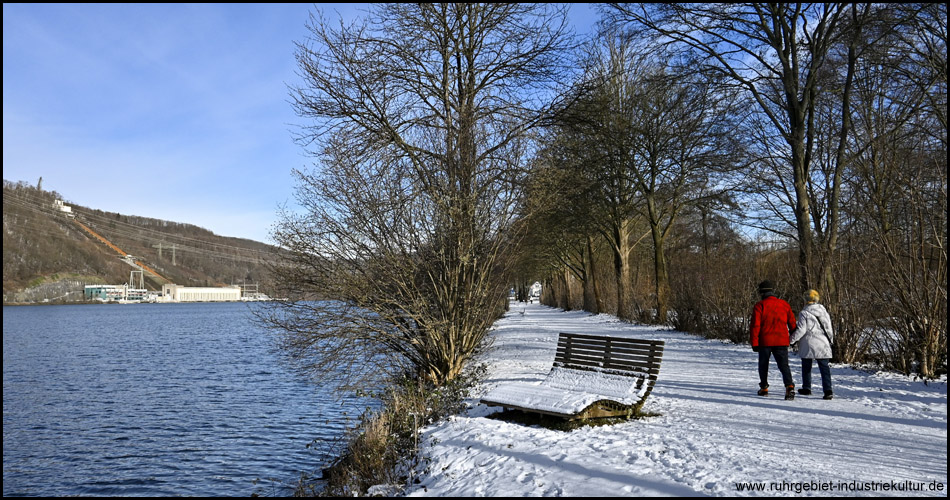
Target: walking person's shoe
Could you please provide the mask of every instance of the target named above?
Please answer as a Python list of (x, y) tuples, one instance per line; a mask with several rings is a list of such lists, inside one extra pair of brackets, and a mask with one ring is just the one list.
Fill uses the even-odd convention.
[(760, 388), (760, 389), (757, 393), (757, 395), (762, 396), (768, 396), (768, 386), (767, 386)]
[(812, 394), (811, 390), (807, 388), (802, 388), (798, 389), (798, 394), (801, 395), (807, 396)]
[(829, 400), (833, 399), (833, 392), (829, 390), (830, 391), (825, 391), (824, 394), (823, 399), (825, 400)]
[(790, 385), (786, 387), (785, 400), (794, 400), (795, 394), (795, 387), (794, 385)]

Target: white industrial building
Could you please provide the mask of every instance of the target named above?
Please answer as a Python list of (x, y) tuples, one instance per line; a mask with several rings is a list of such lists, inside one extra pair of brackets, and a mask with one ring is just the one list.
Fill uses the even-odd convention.
[(242, 300), (241, 288), (237, 286), (219, 287), (188, 287), (171, 284), (165, 284), (162, 288), (162, 301), (171, 302), (205, 302), (228, 301), (238, 301)]
[(70, 218), (74, 217), (70, 206), (64, 204), (63, 200), (54, 200), (53, 205), (54, 209), (58, 210)]

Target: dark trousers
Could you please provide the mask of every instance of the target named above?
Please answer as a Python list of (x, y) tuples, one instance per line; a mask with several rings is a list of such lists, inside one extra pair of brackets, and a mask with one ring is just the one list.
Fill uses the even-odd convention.
[[(826, 393), (832, 392), (831, 372), (829, 359), (816, 359), (821, 377), (823, 390)], [(807, 389), (811, 389), (811, 384), (813, 360), (804, 358), (802, 360), (802, 388)]]
[(788, 362), (788, 346), (774, 347), (759, 346), (758, 370), (760, 379), (760, 388), (768, 387), (768, 374), (770, 357), (774, 357), (783, 378), (783, 383), (785, 387), (794, 386), (794, 382), (791, 373)]

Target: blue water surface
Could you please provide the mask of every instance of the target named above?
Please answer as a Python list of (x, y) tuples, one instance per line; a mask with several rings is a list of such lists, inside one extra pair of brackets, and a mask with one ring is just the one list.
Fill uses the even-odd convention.
[(206, 496), (289, 495), (301, 474), (318, 471), (339, 448), (344, 425), (352, 425), (368, 402), (339, 398), (328, 388), (292, 370), (276, 347), (275, 334), (253, 323), (250, 309), (261, 304), (228, 303), (126, 304), (3, 307), (3, 496), (52, 496), (75, 495), (118, 496)]

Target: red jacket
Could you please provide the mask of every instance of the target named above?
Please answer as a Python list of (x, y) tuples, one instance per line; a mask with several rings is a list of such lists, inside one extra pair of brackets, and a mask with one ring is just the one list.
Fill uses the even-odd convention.
[(752, 346), (779, 347), (789, 345), (789, 332), (794, 331), (796, 327), (796, 319), (789, 304), (785, 301), (770, 294), (754, 305), (750, 326), (750, 342)]

